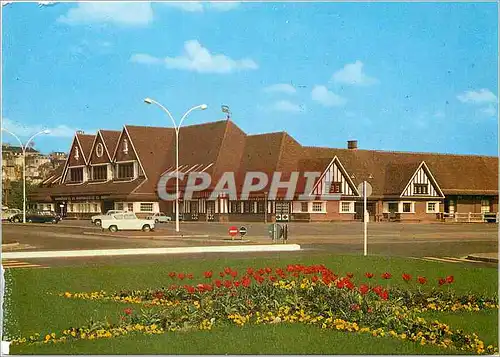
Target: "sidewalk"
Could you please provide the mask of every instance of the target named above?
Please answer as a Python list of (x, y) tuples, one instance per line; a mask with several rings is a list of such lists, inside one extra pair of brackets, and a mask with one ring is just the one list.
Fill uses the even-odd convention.
[(467, 259), (471, 260), (487, 262), (496, 263), (500, 262), (499, 261), (499, 257), (498, 253), (475, 253), (467, 256)]

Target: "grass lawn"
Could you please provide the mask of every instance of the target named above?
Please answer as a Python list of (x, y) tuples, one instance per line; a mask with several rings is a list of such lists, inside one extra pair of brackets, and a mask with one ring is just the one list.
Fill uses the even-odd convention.
[[(472, 267), (468, 265), (427, 262), (411, 259), (379, 257), (337, 256), (331, 254), (308, 256), (293, 256), (277, 253), (273, 258), (237, 258), (201, 259), (166, 257), (165, 263), (148, 265), (67, 267), (35, 270), (11, 270), (6, 273), (7, 305), (3, 308), (6, 320), (5, 333), (9, 336), (20, 337), (37, 333), (44, 334), (87, 324), (90, 319), (116, 321), (126, 307), (137, 308), (138, 305), (96, 301), (64, 299), (56, 294), (67, 291), (76, 292), (109, 291), (166, 287), (172, 282), (167, 274), (171, 271), (193, 273), (197, 280), (202, 281), (202, 273), (206, 270), (220, 271), (227, 266), (239, 270), (249, 267), (284, 267), (288, 264), (324, 264), (337, 274), (354, 273), (353, 281), (357, 284), (369, 282), (363, 273), (372, 271), (375, 275), (376, 282), (384, 286), (407, 285), (401, 278), (402, 273), (425, 276), (429, 281), (427, 288), (437, 285), (437, 279), (449, 275), (454, 275), (455, 281), (452, 288), (460, 294), (471, 293), (495, 296), (498, 291), (498, 269)], [(281, 324), (237, 327), (228, 326), (216, 328), (210, 331), (178, 332), (154, 336), (136, 335), (96, 341), (78, 341), (61, 344), (11, 346), (12, 354), (96, 354), (135, 354), (150, 353), (173, 354), (395, 354), (429, 354), (452, 353), (446, 350), (431, 346), (421, 346), (411, 342), (319, 329), (313, 326)], [(498, 345), (498, 311), (490, 310), (473, 313), (461, 312), (426, 312), (422, 317), (433, 317), (453, 327), (476, 333), (487, 343)], [(382, 280), (379, 275), (388, 271), (394, 276), (389, 280)], [(417, 283), (413, 282), (409, 285), (415, 287)]]

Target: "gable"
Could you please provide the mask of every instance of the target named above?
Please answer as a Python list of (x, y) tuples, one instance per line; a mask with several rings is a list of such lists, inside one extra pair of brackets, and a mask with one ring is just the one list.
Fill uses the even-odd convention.
[(114, 161), (119, 162), (123, 161), (127, 161), (138, 160), (136, 156), (129, 136), (124, 128), (121, 134), (116, 147), (114, 157)]
[(419, 166), (414, 174), (403, 191), (400, 197), (444, 197), (444, 196), (439, 186), (424, 161)]
[(94, 141), (90, 155), (90, 163), (93, 164), (101, 164), (108, 163), (111, 161), (110, 160), (106, 146), (102, 136), (100, 132), (98, 132)]
[(336, 156), (335, 156), (320, 177), (318, 181), (313, 189), (312, 194), (315, 195), (329, 194), (338, 193), (332, 191), (333, 185), (340, 185), (340, 194), (347, 196), (360, 196), (356, 188), (342, 165)]
[(86, 165), (86, 161), (85, 156), (77, 137), (75, 135), (75, 137), (72, 144), (68, 158), (67, 165), (69, 167)]

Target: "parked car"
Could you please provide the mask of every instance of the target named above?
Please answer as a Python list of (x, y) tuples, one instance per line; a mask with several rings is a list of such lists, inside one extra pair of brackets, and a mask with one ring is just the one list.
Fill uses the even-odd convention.
[[(52, 212), (48, 211), (40, 212), (42, 211), (30, 211), (26, 213), (26, 222), (31, 223), (49, 223), (57, 224), (61, 220), (60, 216)], [(17, 223), (23, 222), (23, 213), (18, 213), (11, 217), (9, 221)]]
[(11, 217), (12, 217), (17, 214), (21, 213), (23, 212), (19, 209), (11, 208), (12, 209), (7, 208), (7, 209), (2, 210), (2, 221), (10, 221)]
[(108, 210), (106, 214), (102, 215), (96, 215), (91, 217), (91, 221), (93, 225), (94, 224), (98, 226), (100, 226), (103, 219), (105, 219), (109, 218), (110, 215), (118, 213), (125, 213), (125, 211), (121, 210)]
[(146, 232), (154, 229), (155, 225), (155, 221), (146, 219), (139, 219), (135, 214), (131, 212), (125, 213), (118, 213), (107, 215), (103, 218), (100, 224), (102, 229), (108, 229), (112, 232), (115, 232), (119, 230), (141, 230)]
[(157, 212), (150, 216), (147, 216), (146, 219), (155, 221), (155, 223), (166, 223), (171, 222), (171, 217), (162, 212)]

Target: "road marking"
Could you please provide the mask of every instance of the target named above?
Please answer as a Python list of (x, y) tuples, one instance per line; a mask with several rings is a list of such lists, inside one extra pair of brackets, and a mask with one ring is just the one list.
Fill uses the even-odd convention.
[(477, 263), (481, 263), (481, 261), (477, 261), (471, 260), (464, 258), (449, 257), (445, 257), (443, 258), (455, 260), (459, 262)]
[(436, 261), (452, 263), (458, 263), (457, 261), (449, 259), (434, 257), (425, 257), (422, 259), (427, 260)]
[(17, 261), (7, 260), (2, 260), (2, 265), (4, 269), (23, 268), (47, 268), (49, 267), (39, 265), (37, 264), (32, 264), (28, 262)]

